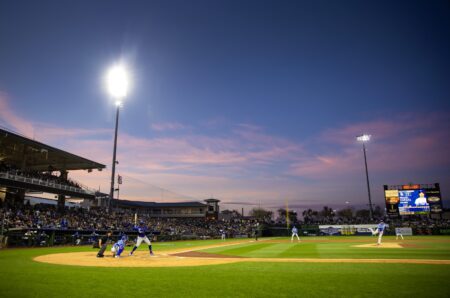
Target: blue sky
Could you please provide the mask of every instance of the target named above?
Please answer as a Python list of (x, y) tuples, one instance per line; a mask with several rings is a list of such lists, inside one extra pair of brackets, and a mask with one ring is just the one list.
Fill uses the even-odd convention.
[[(122, 58), (133, 71), (133, 88), (121, 112), (119, 146), (119, 171), (126, 177), (122, 195), (131, 199), (154, 200), (176, 199), (158, 194), (152, 184), (200, 199), (213, 195), (226, 202), (240, 202), (273, 207), (287, 200), (301, 207), (326, 204), (340, 206), (346, 201), (362, 206), (366, 200), (364, 173), (361, 149), (353, 137), (366, 131), (374, 136), (368, 151), (375, 202), (382, 205), (382, 184), (441, 182), (444, 196), (450, 192), (449, 154), (450, 70), (450, 6), (446, 1), (257, 1), (0, 1), (0, 89), (1, 99), (0, 124), (38, 139), (110, 165), (114, 114), (114, 107), (101, 85), (106, 67)], [(108, 189), (108, 174), (104, 172), (88, 175), (77, 173), (76, 177), (96, 188)]]

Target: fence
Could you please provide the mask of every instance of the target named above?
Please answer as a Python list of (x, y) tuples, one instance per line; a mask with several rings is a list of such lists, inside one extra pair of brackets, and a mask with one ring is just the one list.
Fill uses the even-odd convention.
[(19, 182), (23, 182), (42, 186), (54, 188), (62, 190), (70, 191), (85, 194), (89, 194), (94, 195), (95, 193), (91, 190), (79, 188), (62, 184), (56, 183), (56, 182), (39, 179), (35, 178), (31, 178), (19, 175), (12, 174), (7, 172), (0, 172), (0, 178), (7, 179)]

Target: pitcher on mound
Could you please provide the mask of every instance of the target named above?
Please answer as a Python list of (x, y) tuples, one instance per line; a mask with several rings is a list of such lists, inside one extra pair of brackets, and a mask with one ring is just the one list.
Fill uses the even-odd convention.
[(378, 233), (378, 238), (377, 245), (381, 245), (381, 242), (384, 231), (386, 226), (382, 219), (375, 230), (371, 229), (372, 235), (377, 235)]

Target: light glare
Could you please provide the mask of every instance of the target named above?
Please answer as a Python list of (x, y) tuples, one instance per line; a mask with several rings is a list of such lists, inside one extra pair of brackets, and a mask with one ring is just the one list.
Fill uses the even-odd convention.
[(108, 72), (106, 80), (108, 92), (113, 98), (120, 99), (115, 102), (121, 102), (127, 95), (129, 84), (128, 77), (127, 73), (125, 69), (122, 65), (114, 65)]
[(371, 135), (365, 134), (362, 135), (357, 137), (357, 140), (363, 142), (365, 142), (370, 141)]

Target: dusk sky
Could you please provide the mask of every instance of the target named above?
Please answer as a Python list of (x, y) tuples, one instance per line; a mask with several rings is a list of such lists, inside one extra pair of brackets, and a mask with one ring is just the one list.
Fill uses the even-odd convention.
[(282, 207), (288, 199), (290, 207), (300, 211), (307, 207), (331, 206), (339, 208), (349, 204), (358, 207), (368, 207), (362, 147), (354, 137), (367, 132), (373, 137), (367, 145), (368, 163), (374, 204), (384, 207), (383, 184), (426, 183), (440, 182), (443, 197), (449, 203), (450, 185), (450, 5), (448, 1), (200, 1), (46, 1), (18, 1), (0, 0), (0, 126), (104, 164), (108, 170), (101, 172), (73, 172), (69, 176), (93, 188), (108, 192), (112, 155), (115, 108), (102, 83), (107, 68), (118, 60), (124, 61), (132, 71), (132, 88), (120, 113), (117, 171), (124, 179), (120, 196), (124, 199), (153, 201), (200, 200), (213, 196), (222, 201), (222, 209), (261, 206), (267, 208)]

